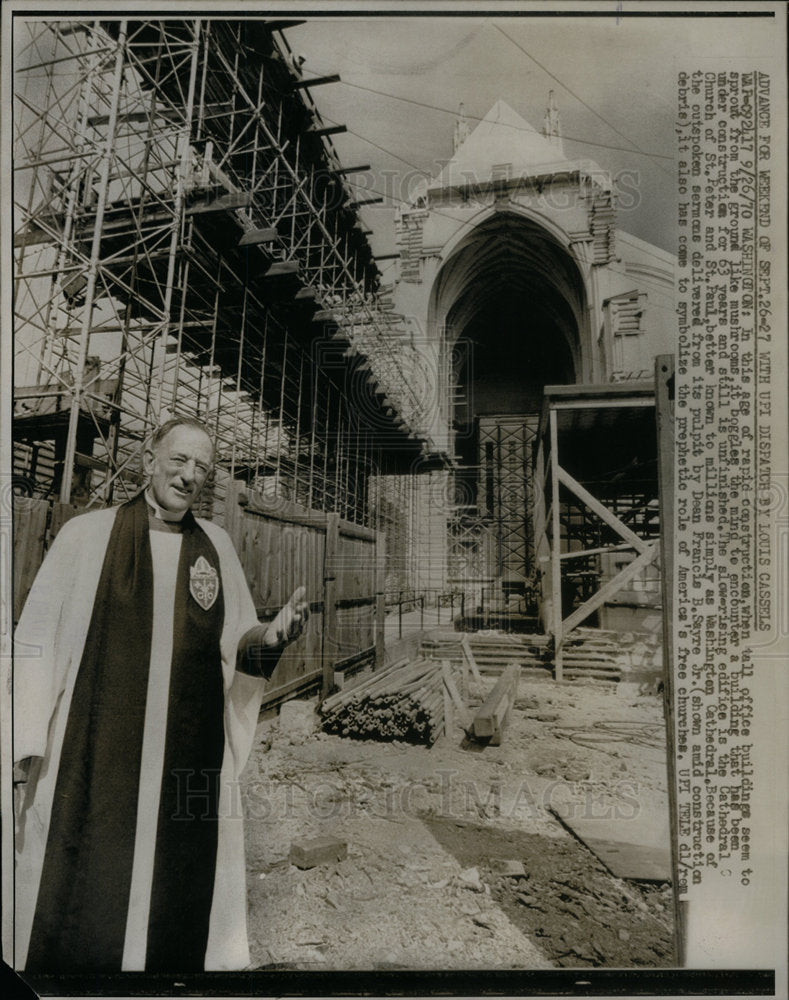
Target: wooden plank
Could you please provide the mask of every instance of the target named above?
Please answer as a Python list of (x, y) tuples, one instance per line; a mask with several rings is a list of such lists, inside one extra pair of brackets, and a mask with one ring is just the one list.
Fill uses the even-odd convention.
[(18, 620), (45, 553), (46, 532), (49, 504), (46, 500), (15, 497), (13, 505), (13, 565), (14, 621)]
[(562, 623), (563, 617), (561, 587), (561, 533), (559, 491), (558, 436), (556, 411), (551, 408), (549, 416), (550, 438), (550, 452), (549, 456), (551, 487), (551, 525), (550, 558), (551, 604), (552, 608), (550, 630), (554, 637), (555, 677), (557, 681), (562, 681), (562, 640), (563, 634)]
[(471, 730), (472, 715), (456, 685), (449, 660), (443, 660), (441, 664), (443, 687), (449, 694), (453, 705), (453, 715), (460, 723), (463, 729), (467, 732)]
[[(668, 844), (670, 840), (667, 817), (662, 824), (652, 812), (646, 817), (634, 817), (625, 823), (620, 819), (592, 818), (581, 818), (552, 807), (551, 811), (569, 831), (586, 845), (600, 860), (615, 877), (646, 881), (667, 882), (671, 880), (671, 856)], [(624, 831), (628, 839), (623, 838)]]
[(657, 543), (653, 543), (632, 562), (625, 567), (582, 605), (575, 610), (563, 623), (564, 634), (568, 633), (602, 605), (634, 578), (648, 565), (652, 563), (658, 555), (659, 547)]
[(461, 649), (472, 674), (477, 681), (481, 681), (482, 678), (474, 655), (471, 649), (468, 637), (464, 636), (461, 640)]
[(353, 173), (369, 171), (371, 168), (369, 164), (361, 165), (346, 167), (340, 167), (334, 170), (333, 173), (338, 176), (344, 176)]
[(331, 83), (340, 82), (340, 77), (337, 73), (325, 76), (303, 79), (294, 81), (292, 85), (294, 89), (305, 89), (317, 86)]
[(221, 196), (214, 201), (197, 203), (187, 208), (185, 214), (188, 216), (227, 211), (248, 207), (252, 202), (253, 196), (251, 192), (231, 192)]
[(572, 398), (585, 401), (588, 408), (593, 408), (596, 404), (590, 401), (597, 399), (601, 401), (596, 405), (603, 409), (618, 397), (654, 397), (654, 383), (649, 379), (635, 379), (617, 383), (604, 383), (581, 385), (570, 384), (566, 385), (549, 385), (544, 387), (544, 396), (554, 402), (566, 398)]
[(338, 529), (341, 536), (371, 543), (375, 543), (377, 539), (377, 535), (376, 531), (343, 519), (340, 519), (338, 523)]
[(361, 199), (348, 202), (346, 207), (353, 209), (367, 205), (383, 203), (383, 197), (375, 197), (373, 198)]
[(643, 398), (629, 398), (602, 400), (595, 405), (584, 399), (578, 400), (561, 401), (557, 400), (552, 405), (557, 410), (583, 410), (587, 411), (594, 408), (598, 410), (607, 409), (626, 409), (654, 407), (654, 402), (652, 398), (645, 397)]
[(347, 126), (342, 124), (308, 129), (308, 134), (319, 136), (328, 136), (338, 134), (342, 134), (347, 132)]
[(277, 239), (278, 233), (276, 229), (272, 228), (259, 228), (246, 231), (242, 236), (239, 242), (239, 247), (249, 246), (272, 242)]
[(340, 671), (345, 672), (355, 668), (360, 669), (364, 666), (369, 664), (374, 658), (375, 654), (375, 647), (371, 646), (342, 659), (337, 660), (334, 665), (335, 672)]
[(441, 665), (443, 682), (449, 693), (456, 708), (461, 712), (465, 712), (466, 706), (458, 690), (452, 675), (450, 663), (446, 660), (442, 660)]
[(320, 685), (322, 681), (322, 670), (316, 670), (304, 674), (290, 681), (268, 689), (264, 694), (261, 709), (271, 708), (281, 703)]
[(444, 730), (445, 736), (449, 736), (454, 728), (454, 718), (452, 698), (445, 684), (441, 684), (441, 688), (443, 700), (444, 718)]
[(483, 738), (500, 736), (506, 726), (511, 708), (516, 696), (517, 683), (521, 669), (519, 664), (510, 664), (497, 682), (474, 718), (473, 723), (473, 730), (475, 738)]
[(239, 487), (235, 480), (227, 479), (224, 508), (222, 520), (222, 526), (233, 542), (236, 551), (240, 554), (240, 543), (241, 517), (239, 509)]
[(381, 668), (385, 661), (385, 622), (386, 616), (385, 593), (386, 567), (386, 533), (379, 530), (376, 534), (375, 613), (375, 668)]
[(568, 489), (602, 520), (642, 554), (649, 547), (649, 543), (640, 538), (612, 512), (562, 468), (558, 467), (557, 471), (560, 483)]
[(52, 514), (50, 519), (50, 523), (48, 537), (48, 546), (52, 542), (62, 527), (67, 521), (81, 513), (81, 509), (71, 504), (64, 504), (59, 501), (55, 501), (52, 506)]
[(327, 515), (321, 512), (299, 509), (294, 505), (289, 505), (279, 498), (273, 503), (267, 503), (266, 499), (254, 491), (248, 490), (239, 484), (235, 484), (238, 490), (238, 503), (249, 513), (257, 515), (268, 520), (280, 521), (285, 523), (302, 525), (325, 531)]
[(634, 547), (632, 544), (623, 542), (615, 545), (576, 551), (569, 551), (561, 554), (561, 559), (566, 560), (566, 559), (585, 558), (593, 555), (610, 553), (630, 549)]
[(265, 278), (290, 277), (297, 276), (299, 272), (299, 265), (297, 261), (291, 260), (276, 261), (269, 267), (264, 276)]
[(339, 536), (338, 528), (339, 514), (329, 513), (327, 517), (323, 570), (323, 597), (324, 609), (321, 651), (321, 665), (323, 676), (321, 696), (323, 699), (327, 696), (333, 682), (333, 675), (339, 638), (338, 629), (338, 618), (336, 605), (337, 587), (337, 551)]

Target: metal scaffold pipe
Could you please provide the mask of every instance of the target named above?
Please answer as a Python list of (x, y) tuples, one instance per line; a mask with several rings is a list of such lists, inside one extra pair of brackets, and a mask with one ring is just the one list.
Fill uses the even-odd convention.
[(81, 324), (77, 363), (70, 410), (60, 494), (60, 501), (67, 504), (70, 500), (76, 452), (76, 444), (85, 369), (99, 264), (103, 224), (108, 194), (110, 167), (113, 151), (125, 57), (127, 20), (121, 22), (116, 50), (107, 136), (100, 167), (100, 175), (96, 214), (86, 288), (84, 309)]
[(163, 309), (163, 322), (159, 344), (159, 357), (157, 381), (153, 398), (152, 414), (155, 422), (160, 421), (164, 390), (167, 340), (170, 326), (170, 311), (172, 300), (176, 258), (183, 219), (186, 177), (190, 159), (190, 144), (198, 65), (201, 31), (201, 19), (196, 19), (193, 23), (194, 38), (192, 48), (184, 125), (180, 137), (179, 163), (173, 212), (173, 225), (170, 243)]

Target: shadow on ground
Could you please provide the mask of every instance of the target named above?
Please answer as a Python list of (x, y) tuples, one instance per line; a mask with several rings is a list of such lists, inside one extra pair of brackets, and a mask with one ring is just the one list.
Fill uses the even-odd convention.
[[(645, 967), (670, 967), (674, 965), (671, 920), (671, 888), (669, 884), (639, 883), (614, 878), (590, 851), (572, 838), (557, 838), (436, 817), (424, 817), (423, 822), (437, 842), (466, 869), (476, 868), (482, 881), (489, 885), (492, 897), (514, 925), (528, 936), (550, 960), (560, 966)], [(526, 874), (522, 876), (505, 876), (494, 871), (496, 859), (520, 861)]]

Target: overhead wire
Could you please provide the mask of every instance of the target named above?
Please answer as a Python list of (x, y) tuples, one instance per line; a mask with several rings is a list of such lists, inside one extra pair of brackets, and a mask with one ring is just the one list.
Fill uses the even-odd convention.
[[(629, 142), (633, 148), (626, 149), (627, 152), (635, 152), (653, 159), (666, 159), (673, 160), (673, 156), (648, 152), (642, 149), (628, 136), (589, 104), (520, 44), (499, 25), (495, 24), (497, 30), (553, 80), (600, 120), (622, 138)], [(656, 166), (668, 175), (670, 173), (657, 162)]]
[[(346, 126), (346, 131), (361, 141), (398, 160), (423, 174), (426, 180), (432, 176), (425, 168), (403, 157), (394, 151), (383, 146), (357, 131)], [(393, 195), (376, 188), (366, 187), (353, 181), (350, 177), (347, 182), (349, 186), (353, 186), (372, 194), (378, 195), (392, 202), (392, 207), (410, 207), (411, 203), (406, 198), (397, 198)], [(444, 213), (439, 209), (433, 208), (434, 214), (454, 219), (450, 213)], [(329, 116), (323, 115), (323, 120), (335, 125), (341, 124)], [(659, 259), (657, 254), (646, 251), (649, 255)], [(387, 267), (394, 266), (391, 262)], [(619, 149), (623, 147), (611, 147)]]
[[(570, 88), (558, 81), (562, 86), (594, 114), (632, 145), (625, 147), (564, 134), (563, 139), (581, 144), (609, 150), (635, 153), (653, 159), (673, 160), (673, 156), (641, 149), (633, 144), (632, 140), (617, 129), (573, 92)], [(457, 110), (448, 108), (409, 98), (344, 80), (340, 80), (339, 85), (366, 92), (426, 109), (457, 117)], [(525, 128), (513, 124), (508, 126), (514, 130), (531, 134), (542, 135), (537, 128)], [(485, 118), (467, 113), (466, 118), (481, 123)], [(309, 84), (309, 78), (305, 76), (305, 82)], [(544, 71), (556, 79), (549, 71)]]

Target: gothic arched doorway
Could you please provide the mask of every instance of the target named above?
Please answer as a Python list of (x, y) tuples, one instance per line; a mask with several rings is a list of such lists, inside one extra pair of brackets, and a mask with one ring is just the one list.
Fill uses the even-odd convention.
[(457, 462), (454, 516), (450, 520), (450, 581), (479, 590), (481, 600), (518, 601), (528, 612), (535, 570), (532, 524), (532, 447), (545, 385), (576, 383), (588, 377), (591, 340), (584, 280), (564, 235), (512, 210), (496, 211), (461, 238), (447, 256), (431, 291), (430, 324), (441, 340), (448, 371), (456, 386), (451, 416)]

